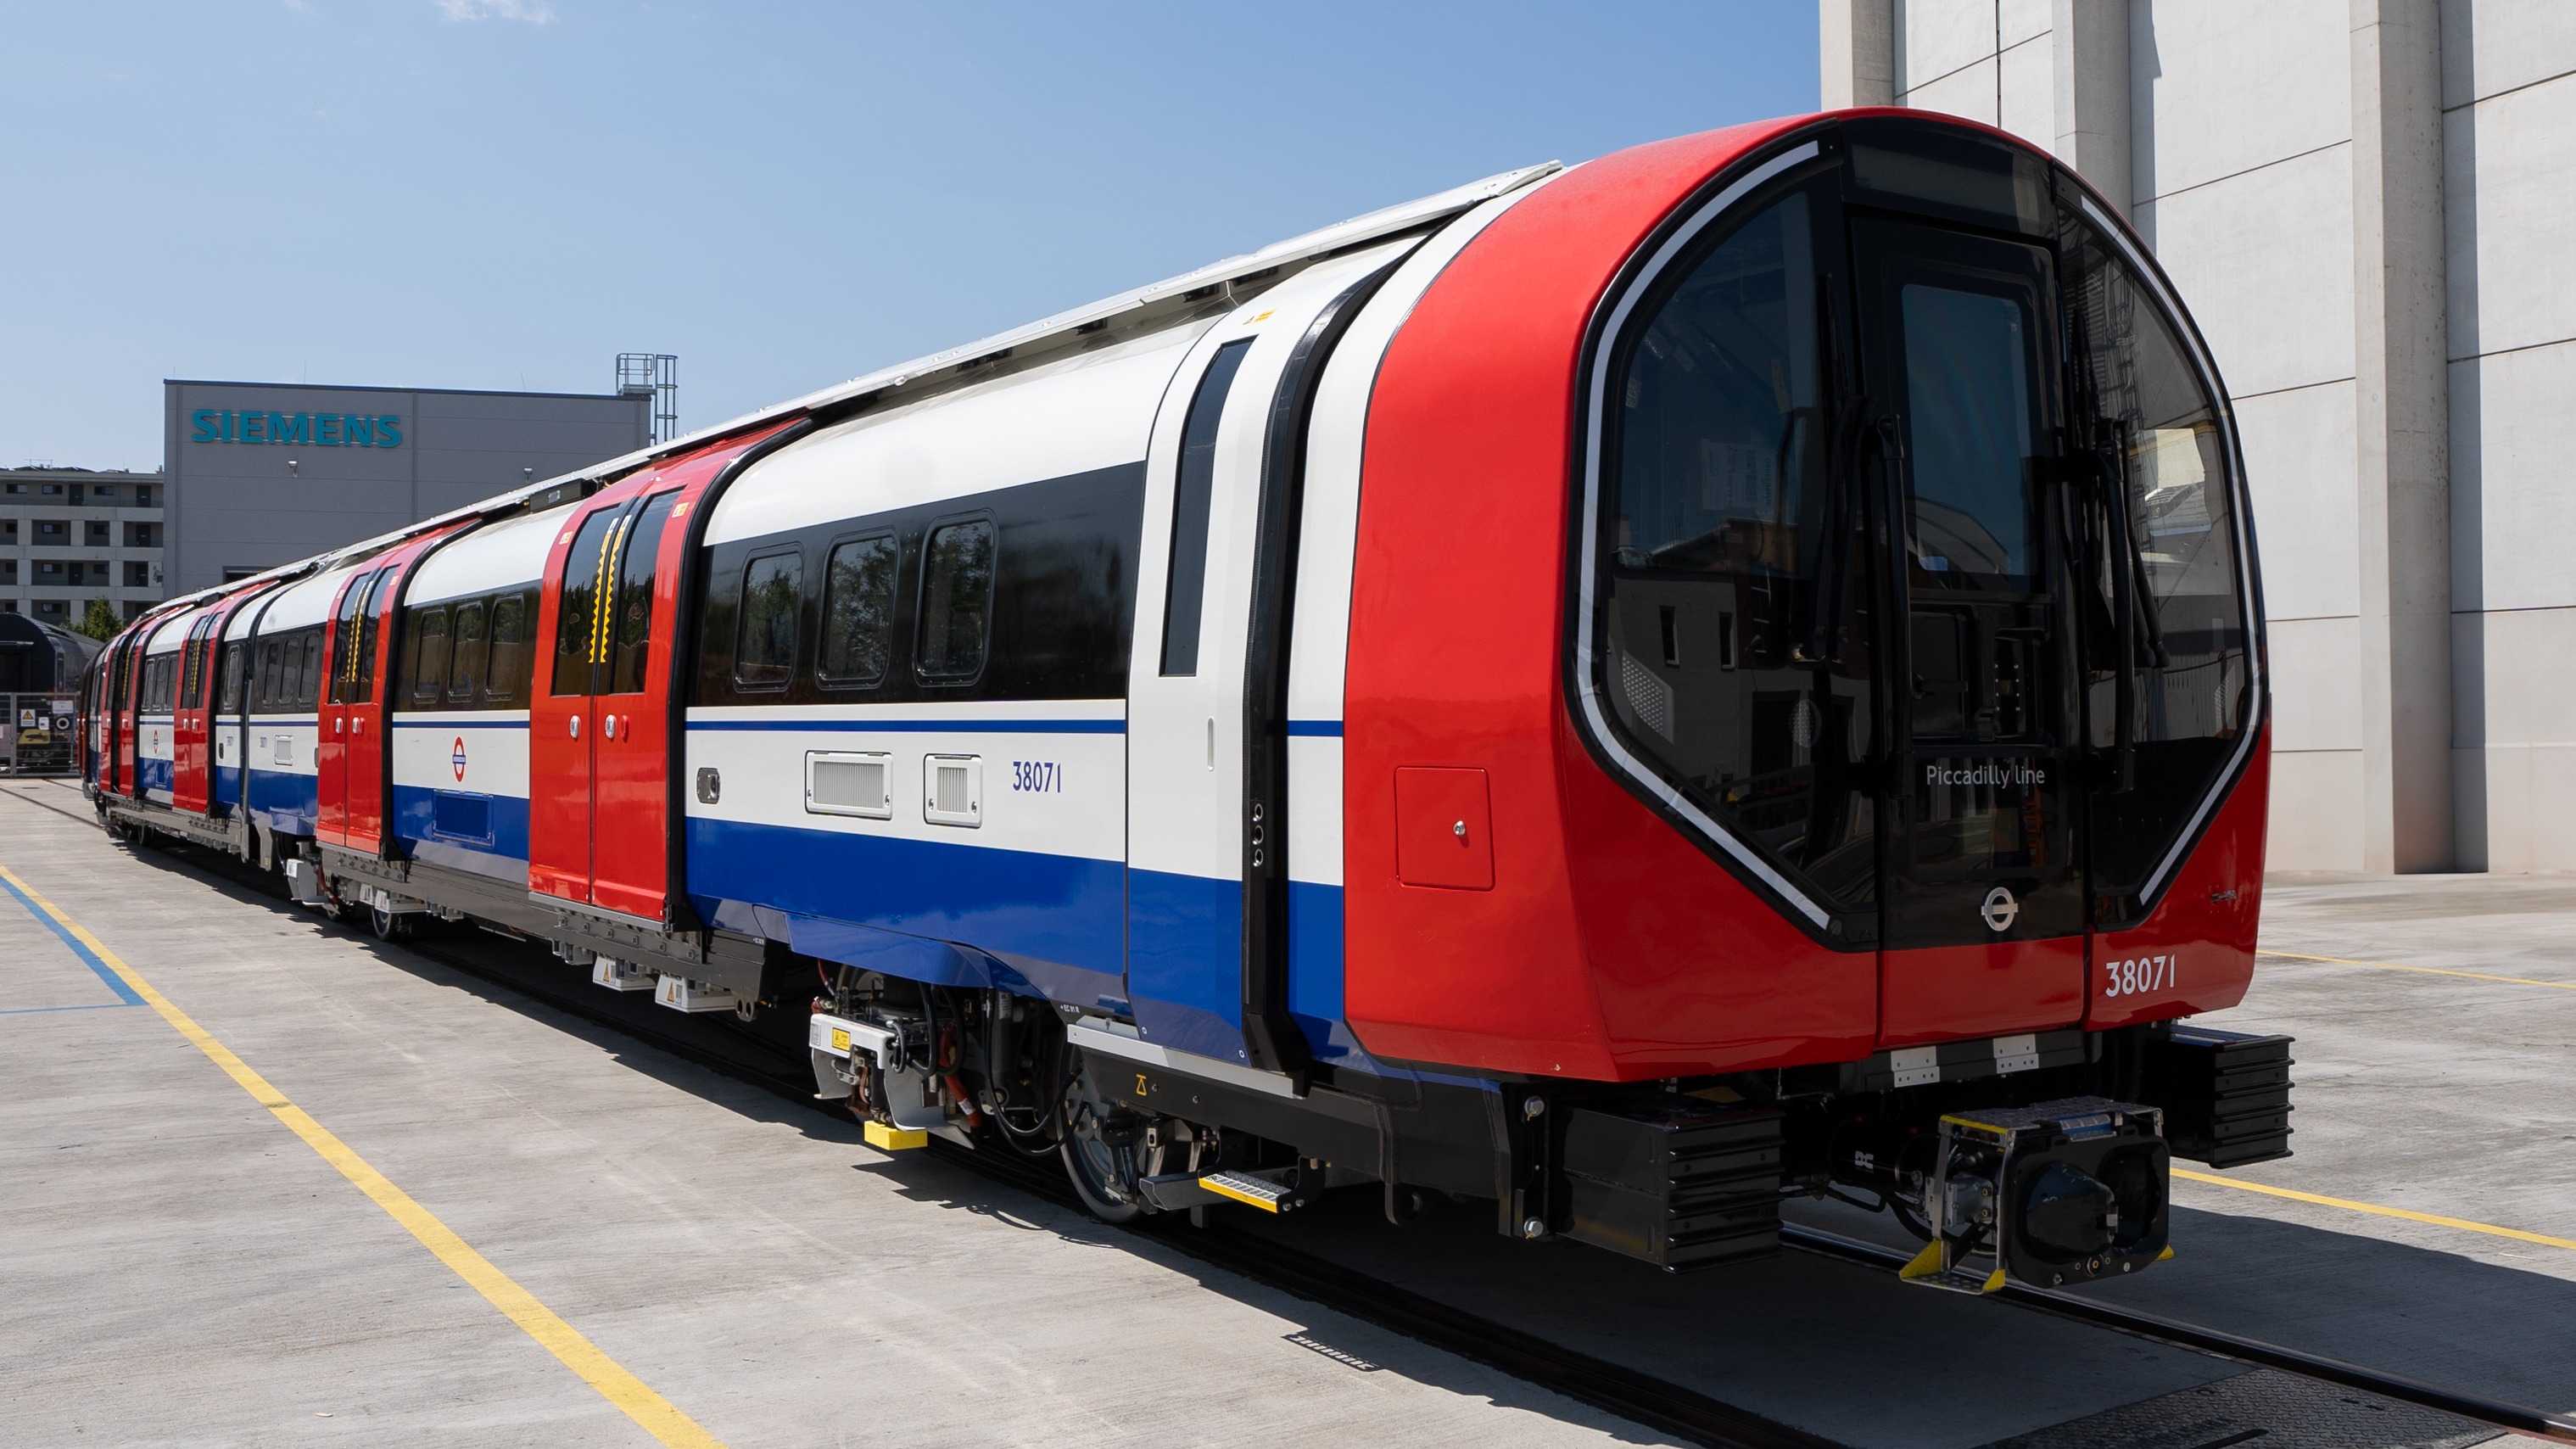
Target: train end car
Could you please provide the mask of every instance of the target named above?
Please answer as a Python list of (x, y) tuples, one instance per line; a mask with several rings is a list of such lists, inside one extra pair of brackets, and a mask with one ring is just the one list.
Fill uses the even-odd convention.
[(545, 941), (604, 986), (753, 1022), (893, 1149), (940, 1137), (1055, 1161), (1103, 1219), (1231, 1205), (1292, 1212), (1330, 1190), (1375, 1190), (1396, 1222), (1456, 1199), (1517, 1239), (1571, 1238), (1680, 1270), (1767, 1252), (1799, 1194), (1890, 1212), (1926, 1244), (1911, 1277), (1974, 1289), (2134, 1273), (2165, 1252), (2171, 1158), (2229, 1166), (2287, 1154), (2288, 1042), (2187, 1024), (2242, 999), (2253, 968), (2268, 780), (2264, 639), (2242, 462), (2224, 388), (2172, 285), (2115, 211), (2052, 159), (1999, 132), (1918, 112), (1854, 111), (1741, 127), (1488, 179), (898, 368), (302, 566), (243, 598), (195, 601), (110, 651), (98, 737), (117, 740), (204, 637), (223, 641), (215, 707), (240, 728), (240, 807), (151, 799), (138, 754), (99, 751), (99, 799), (122, 822), (216, 830), (289, 872), (297, 897), (396, 934), (436, 919), (474, 922)]

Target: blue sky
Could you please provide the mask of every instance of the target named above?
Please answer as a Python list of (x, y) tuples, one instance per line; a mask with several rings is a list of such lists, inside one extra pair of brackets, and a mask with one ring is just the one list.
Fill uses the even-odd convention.
[(1638, 142), (1816, 106), (1815, 9), (1803, 0), (1680, 3), (1154, 4), (595, 3), (591, 0), (316, 0), (64, 5), (0, 0), (0, 465), (158, 466), (164, 376), (606, 392), (621, 349), (678, 353), (682, 426), (706, 423), (1376, 207), (1532, 161), (1583, 159)]

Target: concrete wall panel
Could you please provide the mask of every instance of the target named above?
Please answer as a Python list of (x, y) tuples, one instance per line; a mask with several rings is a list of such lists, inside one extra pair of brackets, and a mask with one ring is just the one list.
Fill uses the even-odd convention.
[(2266, 865), (2271, 870), (2356, 871), (2362, 870), (2362, 764), (2357, 751), (2275, 752), (2272, 764), (2272, 791)]
[(2474, 662), (2473, 668), (2461, 668), (2454, 719), (2454, 743), (2460, 747), (2541, 746), (2576, 748), (2576, 670), (2568, 666), (2576, 657), (2576, 607), (2455, 614), (2454, 618), (2455, 659)]
[(2250, 5), (2238, 0), (2136, 0), (2132, 7), (2132, 64), (2138, 76), (2132, 111), (2141, 132), (2136, 182), (2142, 198), (2159, 197), (2350, 139), (2348, 0), (2270, 0)]
[(2556, 0), (2442, 0), (2443, 105), (2455, 107), (2576, 70), (2576, 6)]
[[(1996, 50), (1996, 11), (1992, 0), (1899, 0), (1895, 14), (1898, 95), (1940, 80), (1984, 58), (1990, 58)], [(1988, 116), (1992, 111), (1992, 79), (1988, 76)], [(1920, 101), (1906, 100), (1902, 104), (1923, 105)], [(1929, 108), (1949, 110), (1947, 106)]]
[(2356, 615), (2359, 605), (2356, 559), (2358, 521), (2351, 439), (2354, 422), (2354, 397), (2349, 380), (2244, 399), (2236, 405), (2253, 504), (2266, 608), (2276, 619)]
[(2455, 751), (2455, 789), (2464, 803), (2462, 869), (2501, 872), (2565, 871), (2576, 866), (2576, 745), (2497, 746)]
[(1997, 61), (1990, 55), (1905, 94), (1901, 103), (1914, 108), (1960, 116), (1990, 125), (1997, 124)]
[[(2576, 231), (2576, 76), (2566, 76), (2451, 112), (2444, 117), (2447, 278), (2449, 297), (2449, 355), (2455, 358), (2576, 338), (2576, 288), (2567, 285), (2567, 241)], [(2576, 18), (2576, 4), (2563, 9)]]
[(2007, 49), (2000, 57), (2000, 127), (2026, 140), (2044, 152), (2054, 151), (2057, 131), (2056, 101), (2053, 66), (2054, 54), (2047, 33)]
[(2142, 206), (2157, 253), (2211, 344), (2228, 389), (2240, 397), (2352, 377), (2353, 373), (2352, 251), (2349, 227), (2353, 187), (2347, 146), (2338, 146)]
[(2450, 366), (2453, 596), (2455, 609), (2534, 609), (2576, 606), (2576, 489), (2569, 486), (2568, 400), (2576, 397), (2576, 342), (2457, 362)]
[(2348, 616), (2306, 619), (2271, 619), (2268, 626), (2274, 718), (2274, 749), (2285, 751), (2357, 751), (2362, 747), (2358, 621)]
[(1996, 36), (1999, 44), (2008, 50), (2027, 41), (2047, 35), (2052, 28), (2054, 0), (1998, 0), (1994, 7)]

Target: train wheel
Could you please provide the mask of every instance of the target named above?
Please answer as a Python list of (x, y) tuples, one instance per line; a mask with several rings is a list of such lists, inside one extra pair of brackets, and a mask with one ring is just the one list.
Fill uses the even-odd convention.
[(1116, 1224), (1133, 1221), (1143, 1213), (1134, 1185), (1138, 1172), (1138, 1155), (1144, 1119), (1136, 1113), (1101, 1102), (1090, 1091), (1086, 1073), (1076, 1071), (1065, 1084), (1062, 1111), (1063, 1132), (1061, 1151), (1069, 1178), (1088, 1213), (1104, 1222)]
[(410, 915), (391, 912), (380, 906), (368, 907), (370, 924), (374, 933), (379, 939), (388, 942), (396, 942), (407, 938), (413, 934), (413, 923)]

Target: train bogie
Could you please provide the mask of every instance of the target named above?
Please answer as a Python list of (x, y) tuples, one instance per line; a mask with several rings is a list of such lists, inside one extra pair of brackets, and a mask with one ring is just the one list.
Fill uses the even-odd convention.
[[(1978, 1252), (2019, 1278), (2128, 1272), (2162, 1249), (2166, 1102), (2212, 1118), (2218, 1050), (2174, 1046), (2173, 1018), (2234, 1003), (2250, 975), (2266, 780), (2262, 641), (2240, 464), (2220, 384), (2169, 287), (2115, 215), (2052, 161), (1980, 127), (1852, 112), (1741, 128), (1508, 176), (1328, 230), (176, 606), (119, 642), (100, 669), (99, 739), (143, 723), (137, 763), (101, 751), (99, 795), (120, 822), (244, 841), (291, 866), (299, 897), (402, 921), (460, 916), (549, 941), (602, 985), (763, 1022), (890, 1149), (943, 1135), (1053, 1158), (1103, 1217), (1234, 1204), (1290, 1212), (1334, 1187), (1373, 1182), (1398, 1221), (1438, 1195), (1484, 1200), (1513, 1237), (1571, 1236), (1679, 1269), (1763, 1249), (1786, 1191), (1879, 1202), (1927, 1236), (1930, 1277)], [(2267, 1099), (2243, 1107), (2179, 1146), (2248, 1161), (2286, 1148)], [(158, 765), (212, 708), (212, 793), (150, 794)], [(158, 729), (163, 675), (182, 698), (219, 640), (210, 705)]]

